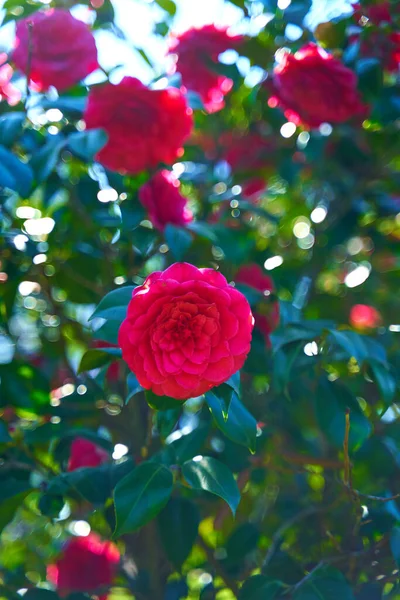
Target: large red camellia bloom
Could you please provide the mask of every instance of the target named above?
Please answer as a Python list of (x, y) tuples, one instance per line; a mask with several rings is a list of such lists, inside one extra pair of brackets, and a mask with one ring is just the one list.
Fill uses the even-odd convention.
[(82, 467), (96, 467), (110, 460), (110, 457), (107, 451), (94, 443), (82, 437), (77, 437), (72, 442), (70, 450), (70, 456), (67, 469), (70, 472)]
[[(275, 287), (272, 278), (265, 274), (260, 266), (256, 264), (242, 266), (239, 270), (234, 281), (238, 283), (242, 283), (259, 291), (268, 297), (268, 293), (275, 293)], [(280, 310), (278, 301), (274, 301), (269, 303), (266, 302), (260, 305), (259, 311), (254, 312), (255, 321), (255, 325), (263, 334), (265, 338), (267, 346), (271, 345), (269, 336), (278, 326), (280, 318)]]
[[(112, 543), (108, 541), (102, 541), (95, 533), (90, 533), (87, 537), (72, 537), (65, 545), (61, 556), (55, 564), (47, 566), (47, 579), (56, 586), (61, 595), (67, 595), (74, 592), (100, 592), (111, 585), (115, 577), (117, 565), (120, 559), (119, 549)], [(100, 597), (106, 599), (106, 594)]]
[(102, 128), (108, 133), (108, 141), (96, 156), (97, 160), (109, 169), (132, 174), (157, 167), (160, 163), (171, 164), (183, 153), (182, 144), (190, 134), (193, 126), (192, 110), (187, 106), (185, 98), (181, 92), (174, 88), (152, 91), (135, 78), (125, 76), (117, 86), (109, 83), (91, 88), (88, 98), (88, 103), (84, 116), (88, 129)]
[(176, 69), (182, 76), (182, 83), (186, 88), (199, 94), (207, 111), (211, 113), (218, 111), (224, 107), (224, 96), (232, 89), (233, 81), (229, 78), (213, 70), (211, 62), (218, 63), (218, 56), (226, 50), (237, 48), (243, 40), (243, 36), (234, 36), (229, 34), (227, 28), (219, 28), (211, 24), (198, 28), (192, 28), (181, 34), (174, 37), (170, 46), (170, 52), (177, 56)]
[[(70, 12), (63, 9), (53, 8), (42, 12), (38, 12), (17, 22), (15, 43), (12, 59), (18, 69), (26, 75), (29, 68), (30, 79), (36, 90), (42, 92), (53, 86), (62, 91), (74, 85), (98, 68), (97, 51), (94, 37), (86, 24), (72, 16)], [(29, 65), (29, 55), (31, 56)]]
[(247, 300), (241, 293), (229, 285), (221, 273), (209, 268), (199, 269), (189, 263), (177, 263), (162, 272), (155, 272), (146, 279), (143, 285), (135, 289), (128, 307), (127, 316), (119, 331), (119, 343), (125, 360), (145, 389), (150, 389), (157, 395), (165, 395), (180, 400), (196, 397), (222, 383), (243, 366), (250, 348), (254, 320)]
[(145, 184), (139, 189), (139, 199), (142, 204), (148, 211), (150, 220), (157, 229), (163, 230), (168, 223), (180, 226), (184, 226), (193, 219), (192, 213), (187, 207), (187, 199), (179, 193), (180, 183), (176, 176), (171, 172), (167, 170), (162, 170), (157, 173)]
[(352, 326), (357, 329), (363, 330), (370, 329), (374, 329), (378, 327), (382, 324), (382, 317), (379, 311), (375, 308), (368, 305), (358, 304), (353, 306), (350, 312), (349, 321)]
[(364, 118), (368, 112), (368, 107), (363, 103), (357, 90), (357, 78), (354, 72), (344, 66), (342, 62), (315, 44), (310, 42), (294, 54), (286, 52), (281, 63), (274, 70), (272, 84), (273, 96), (268, 103), (276, 103), (284, 109), (286, 117), (297, 124), (301, 123), (311, 128), (318, 127), (323, 123), (342, 123), (353, 117)]

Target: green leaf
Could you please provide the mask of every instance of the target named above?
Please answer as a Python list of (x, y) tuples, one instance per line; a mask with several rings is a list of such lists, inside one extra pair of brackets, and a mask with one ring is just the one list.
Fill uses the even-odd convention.
[(8, 443), (13, 441), (8, 431), (7, 425), (1, 421), (0, 422), (0, 443)]
[(179, 418), (181, 411), (181, 407), (177, 408), (173, 408), (162, 411), (157, 411), (156, 416), (156, 425), (162, 439), (167, 438), (173, 430)]
[(164, 231), (164, 235), (166, 242), (175, 258), (179, 261), (183, 259), (187, 251), (192, 243), (192, 237), (190, 233), (183, 228), (171, 224), (167, 224)]
[(322, 567), (317, 570), (313, 576), (304, 582), (293, 595), (293, 600), (354, 600), (354, 596), (350, 587), (347, 583), (341, 572), (330, 567)]
[(0, 117), (0, 142), (3, 146), (8, 147), (12, 145), (16, 140), (18, 136), (22, 133), (24, 123), (27, 115), (23, 112), (10, 112)]
[(58, 138), (51, 139), (41, 148), (35, 152), (31, 159), (30, 164), (34, 172), (36, 182), (40, 183), (46, 180), (53, 171), (57, 164), (61, 150), (64, 148), (67, 143), (67, 139), (62, 139)]
[(23, 596), (29, 600), (58, 600), (59, 598), (58, 594), (54, 591), (43, 588), (32, 588), (27, 591)]
[(241, 402), (235, 393), (232, 394), (232, 399), (229, 408), (227, 419), (225, 417), (219, 399), (211, 392), (206, 393), (206, 400), (210, 410), (220, 430), (231, 440), (247, 448), (254, 454), (256, 447), (257, 423), (255, 419)]
[(214, 232), (209, 224), (203, 222), (198, 221), (192, 222), (187, 224), (186, 228), (199, 236), (212, 242), (213, 243), (218, 244), (218, 239)]
[(100, 368), (122, 357), (122, 351), (118, 348), (105, 348), (103, 349), (95, 349), (89, 350), (84, 354), (82, 358), (78, 369), (78, 373), (89, 371), (93, 369)]
[(351, 450), (353, 450), (361, 445), (369, 436), (372, 430), (371, 424), (362, 412), (356, 398), (342, 385), (336, 382), (330, 382), (324, 379), (320, 381), (314, 400), (317, 420), (320, 427), (330, 442), (338, 448), (342, 448), (345, 431), (345, 417), (346, 409), (350, 408), (350, 426), (349, 445)]
[(104, 147), (108, 140), (108, 137), (105, 131), (101, 129), (91, 129), (73, 133), (68, 138), (68, 146), (70, 150), (80, 158), (88, 162), (92, 162), (96, 154)]
[(358, 83), (359, 87), (365, 94), (374, 95), (379, 94), (383, 84), (383, 70), (381, 61), (378, 58), (373, 57), (369, 58), (360, 58), (356, 64), (356, 72), (358, 76)]
[(368, 352), (363, 339), (363, 336), (353, 331), (345, 331), (331, 330), (330, 334), (334, 341), (345, 350), (349, 357), (354, 357), (361, 366), (368, 357)]
[(282, 585), (280, 582), (272, 580), (263, 575), (256, 575), (249, 578), (242, 586), (237, 600), (274, 600), (282, 591)]
[(202, 99), (200, 95), (197, 93), (193, 91), (189, 90), (186, 95), (187, 100), (189, 107), (193, 109), (194, 110), (205, 110), (205, 107)]
[(174, 462), (181, 464), (198, 455), (208, 436), (209, 430), (209, 423), (202, 423), (189, 433), (172, 442), (169, 447), (173, 452), (173, 458)]
[(24, 163), (9, 150), (1, 145), (0, 148), (0, 187), (6, 187), (18, 192), (18, 194), (24, 198), (28, 197), (32, 188), (33, 178), (33, 173), (31, 167), (27, 164)]
[(185, 401), (179, 400), (166, 396), (159, 396), (155, 394), (150, 390), (146, 390), (145, 393), (146, 400), (150, 407), (156, 410), (164, 411), (164, 410), (181, 408)]
[(193, 489), (206, 491), (216, 495), (225, 500), (234, 516), (240, 501), (240, 492), (235, 479), (232, 473), (227, 466), (212, 457), (197, 457), (185, 463), (182, 467), (182, 473), (185, 479)]
[(176, 12), (176, 3), (171, 0), (156, 0), (157, 4), (171, 16), (174, 16)]
[(12, 521), (18, 509), (22, 504), (27, 495), (32, 491), (32, 488), (28, 482), (21, 481), (14, 479), (2, 480), (0, 492), (0, 532)]
[(222, 385), (214, 387), (212, 392), (210, 392), (216, 400), (217, 400), (224, 419), (227, 420), (228, 418), (229, 410), (234, 393), (234, 389), (230, 386), (226, 384), (222, 384)]
[(144, 391), (144, 389), (139, 383), (136, 377), (133, 373), (130, 373), (127, 378), (128, 394), (126, 398), (125, 403), (126, 404), (137, 394)]
[(387, 369), (381, 364), (373, 360), (370, 363), (373, 374), (375, 381), (378, 386), (384, 400), (386, 404), (390, 404), (392, 402), (396, 392), (396, 387), (397, 387), (395, 379), (388, 369)]
[(240, 370), (234, 373), (223, 385), (226, 385), (233, 389), (236, 394), (240, 398), (241, 394), (240, 389)]
[(55, 108), (59, 109), (63, 113), (71, 114), (73, 116), (80, 116), (84, 112), (86, 104), (86, 97), (75, 97), (61, 96), (57, 99), (52, 100), (44, 99), (41, 100), (40, 105), (43, 109), (47, 110), (51, 108)]
[(154, 66), (150, 59), (145, 51), (141, 48), (136, 47), (136, 51), (138, 52), (141, 57), (145, 62), (151, 69), (154, 69)]
[(119, 536), (125, 533), (133, 532), (154, 518), (165, 505), (170, 497), (173, 486), (173, 478), (171, 472), (165, 467), (156, 463), (144, 462), (137, 467), (128, 475), (117, 484), (114, 493), (114, 500), (116, 519), (116, 529), (114, 535)]
[(132, 297), (132, 294), (136, 286), (125, 286), (116, 289), (110, 292), (102, 299), (89, 319), (90, 320), (97, 318), (102, 318), (108, 320), (114, 320), (120, 323), (125, 319), (126, 315), (127, 307)]
[(64, 505), (64, 501), (62, 496), (53, 495), (49, 494), (43, 494), (40, 498), (38, 503), (38, 507), (42, 514), (51, 518), (58, 518), (61, 511)]
[(390, 539), (390, 546), (393, 557), (398, 567), (399, 565), (400, 567), (400, 527), (398, 526), (397, 526), (392, 529)]
[(166, 554), (170, 561), (179, 569), (189, 555), (198, 534), (198, 529), (200, 521), (200, 515), (197, 506), (192, 502), (184, 498), (171, 498), (167, 505), (158, 517), (158, 523), (160, 535)]

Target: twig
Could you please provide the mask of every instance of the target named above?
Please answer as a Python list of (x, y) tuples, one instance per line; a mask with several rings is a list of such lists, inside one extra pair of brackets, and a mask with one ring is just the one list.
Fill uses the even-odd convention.
[(344, 457), (344, 482), (345, 486), (352, 490), (351, 473), (351, 469), (349, 455), (349, 444), (350, 422), (350, 413), (349, 409), (346, 409), (345, 420), (345, 432), (343, 445)]
[(238, 597), (239, 593), (239, 588), (235, 581), (226, 573), (221, 564), (214, 556), (213, 550), (204, 540), (200, 534), (197, 541), (198, 544), (204, 551), (210, 564), (214, 567), (216, 573), (223, 581), (227, 588), (231, 590), (236, 598)]
[(262, 566), (262, 570), (265, 570), (270, 562), (287, 530), (291, 528), (295, 524), (300, 521), (315, 513), (322, 512), (323, 508), (309, 507), (300, 512), (284, 523), (282, 525), (275, 533), (272, 538), (271, 544), (268, 549), (267, 553), (264, 559)]
[(324, 565), (326, 561), (322, 560), (308, 573), (308, 574), (295, 585), (290, 590), (290, 594), (292, 595), (310, 579), (312, 578), (316, 571), (320, 569)]
[(30, 81), (31, 69), (33, 50), (32, 31), (33, 33), (33, 22), (29, 20), (27, 24), (28, 32), (28, 53), (26, 71), (26, 90), (25, 109), (26, 111), (31, 92), (30, 91)]
[(345, 418), (345, 433), (343, 445), (344, 455), (344, 474), (343, 483), (346, 488), (354, 499), (360, 500), (361, 497), (373, 501), (385, 503), (400, 498), (400, 493), (390, 497), (381, 497), (362, 493), (354, 489), (352, 483), (351, 465), (349, 457), (349, 444), (350, 422), (350, 412), (347, 408)]

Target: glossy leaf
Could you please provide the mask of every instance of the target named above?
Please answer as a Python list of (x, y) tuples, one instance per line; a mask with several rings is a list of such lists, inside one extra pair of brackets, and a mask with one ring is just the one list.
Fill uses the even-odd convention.
[(233, 514), (235, 514), (240, 501), (240, 493), (235, 479), (231, 471), (222, 463), (211, 457), (196, 457), (182, 466), (182, 473), (187, 482), (193, 489), (206, 491), (216, 495), (223, 499), (229, 506)]
[(172, 563), (178, 568), (182, 565), (190, 553), (197, 536), (200, 519), (199, 511), (196, 505), (190, 501), (184, 498), (171, 498), (167, 505), (160, 514), (158, 518), (158, 523), (161, 539), (167, 556)]
[(172, 491), (173, 479), (171, 472), (165, 467), (155, 463), (145, 462), (136, 467), (133, 472), (128, 475), (117, 484), (114, 493), (114, 502), (116, 518), (116, 525), (115, 536), (135, 531), (155, 517), (167, 502)]

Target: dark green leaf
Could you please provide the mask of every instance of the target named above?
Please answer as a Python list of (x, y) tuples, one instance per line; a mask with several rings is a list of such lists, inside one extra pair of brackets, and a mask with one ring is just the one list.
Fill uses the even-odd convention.
[(50, 140), (32, 156), (30, 163), (35, 175), (35, 179), (37, 183), (40, 183), (47, 179), (53, 171), (57, 164), (61, 150), (65, 147), (67, 140), (57, 137)]
[(136, 286), (124, 286), (116, 289), (108, 293), (100, 302), (91, 316), (89, 320), (96, 318), (102, 318), (108, 320), (114, 320), (119, 322), (123, 321), (126, 315), (127, 307), (132, 297), (132, 293)]
[(197, 536), (200, 517), (197, 506), (192, 502), (184, 498), (171, 498), (167, 505), (160, 514), (158, 520), (160, 535), (167, 556), (172, 563), (179, 569), (190, 553)]
[(235, 479), (231, 471), (222, 463), (211, 457), (198, 457), (186, 462), (182, 467), (182, 474), (191, 487), (194, 489), (207, 491), (220, 497), (226, 501), (234, 516), (240, 501), (240, 493)]
[(12, 145), (16, 140), (18, 136), (22, 133), (23, 127), (26, 117), (25, 112), (10, 112), (0, 117), (0, 142), (3, 146), (8, 147)]
[(316, 571), (312, 577), (306, 580), (304, 584), (297, 590), (293, 596), (293, 600), (339, 600), (355, 600), (350, 587), (347, 583), (341, 572), (330, 567), (322, 567)]
[(133, 373), (130, 373), (127, 378), (128, 394), (126, 398), (125, 403), (126, 404), (137, 394), (143, 391), (144, 391), (144, 389), (139, 383), (136, 377)]
[(12, 439), (8, 431), (7, 425), (1, 421), (0, 422), (0, 443), (7, 443), (12, 442)]
[(176, 3), (171, 0), (156, 0), (157, 4), (171, 16), (174, 16), (176, 12)]
[(175, 258), (179, 261), (183, 259), (192, 242), (192, 237), (190, 233), (183, 228), (171, 224), (167, 224), (164, 231), (165, 240)]
[(133, 472), (128, 475), (117, 484), (114, 493), (114, 501), (116, 517), (116, 536), (135, 531), (155, 517), (167, 502), (171, 494), (173, 486), (173, 478), (171, 472), (165, 467), (156, 463), (146, 462), (136, 467)]
[(89, 371), (93, 369), (100, 368), (122, 357), (122, 351), (118, 348), (105, 348), (103, 349), (95, 349), (89, 350), (84, 354), (82, 358), (78, 369), (78, 373)]
[(33, 173), (31, 167), (27, 164), (24, 163), (5, 147), (0, 146), (0, 187), (6, 187), (18, 192), (19, 195), (23, 197), (28, 197), (32, 187), (33, 179)]
[(68, 146), (70, 150), (80, 158), (88, 162), (93, 161), (95, 156), (105, 145), (107, 143), (108, 137), (105, 131), (101, 129), (91, 129), (71, 134), (68, 138)]
[(12, 521), (18, 509), (22, 504), (26, 497), (32, 490), (31, 486), (26, 482), (13, 479), (9, 479), (1, 482), (0, 491), (0, 532)]
[(254, 454), (256, 447), (257, 423), (254, 418), (240, 401), (235, 393), (232, 394), (232, 399), (229, 408), (227, 419), (225, 417), (220, 400), (211, 392), (206, 393), (206, 400), (210, 410), (218, 426), (224, 434), (233, 441), (247, 448)]
[(59, 600), (58, 594), (54, 591), (43, 588), (32, 588), (27, 591), (23, 596), (29, 600)]
[(392, 553), (394, 559), (398, 567), (399, 566), (400, 568), (400, 527), (398, 526), (397, 526), (392, 529), (390, 537), (390, 546)]
[(282, 585), (281, 583), (270, 579), (263, 575), (255, 575), (246, 581), (241, 588), (238, 600), (274, 600), (282, 591)]
[(179, 408), (183, 405), (184, 401), (179, 400), (166, 396), (159, 396), (155, 394), (150, 390), (146, 390), (145, 393), (146, 400), (150, 407), (156, 410), (161, 410), (163, 411), (169, 409), (175, 409)]

